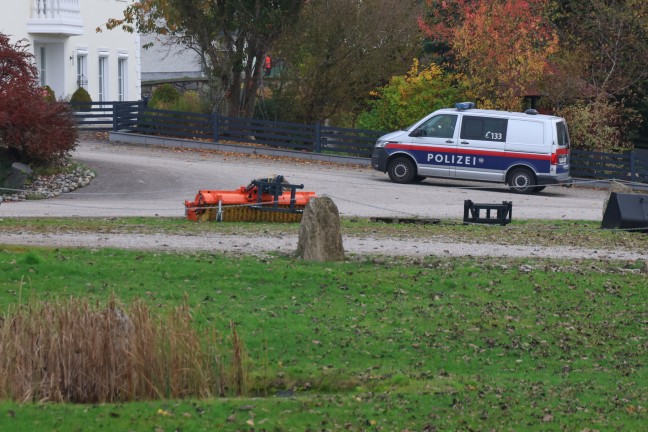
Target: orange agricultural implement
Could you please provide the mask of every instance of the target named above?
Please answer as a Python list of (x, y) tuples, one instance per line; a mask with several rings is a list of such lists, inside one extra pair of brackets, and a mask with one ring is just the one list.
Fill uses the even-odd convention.
[(304, 208), (311, 198), (315, 196), (315, 192), (297, 192), (297, 189), (303, 189), (304, 185), (295, 185), (287, 183), (282, 175), (271, 178), (252, 180), (248, 186), (242, 186), (236, 190), (200, 190), (193, 201), (185, 200), (185, 212), (188, 220), (196, 221), (257, 222), (263, 221), (276, 222), (300, 222)]

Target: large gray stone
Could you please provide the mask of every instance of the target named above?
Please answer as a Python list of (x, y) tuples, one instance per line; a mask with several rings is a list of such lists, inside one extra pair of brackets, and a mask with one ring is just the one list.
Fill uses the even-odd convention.
[(304, 210), (299, 230), (299, 235), (296, 255), (306, 260), (317, 261), (340, 261), (344, 260), (344, 250), (342, 242), (339, 213), (338, 209), (334, 202), (328, 197), (321, 197), (311, 198)]
[(18, 162), (14, 162), (11, 167), (11, 172), (4, 182), (4, 187), (7, 188), (9, 193), (24, 189), (25, 184), (30, 178), (33, 172), (31, 168), (27, 165)]

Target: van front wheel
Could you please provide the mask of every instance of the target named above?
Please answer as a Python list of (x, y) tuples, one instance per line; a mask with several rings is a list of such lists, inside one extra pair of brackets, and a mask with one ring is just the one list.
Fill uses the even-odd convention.
[(409, 158), (402, 157), (398, 157), (389, 162), (388, 169), (388, 174), (391, 180), (396, 183), (402, 183), (400, 184), (410, 183), (415, 179), (416, 173), (415, 166)]
[(525, 168), (517, 168), (511, 172), (508, 179), (508, 183), (509, 187), (512, 192), (521, 194), (530, 193), (534, 192), (535, 188), (535, 178), (532, 172)]

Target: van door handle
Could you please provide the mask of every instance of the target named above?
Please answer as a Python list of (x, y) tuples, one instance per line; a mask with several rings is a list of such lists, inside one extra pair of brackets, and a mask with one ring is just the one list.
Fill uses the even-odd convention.
[(461, 144), (467, 145), (471, 144), (469, 142), (465, 141), (461, 141)]
[(446, 140), (447, 145), (448, 144), (451, 144), (455, 142), (452, 140)]

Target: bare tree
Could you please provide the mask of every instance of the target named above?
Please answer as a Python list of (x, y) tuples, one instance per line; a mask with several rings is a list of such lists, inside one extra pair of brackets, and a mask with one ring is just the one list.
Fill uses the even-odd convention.
[(284, 34), (273, 52), (274, 57), (283, 61), (283, 68), (279, 81), (273, 85), (273, 97), (280, 101), (284, 111), (291, 111), (291, 119), (307, 122), (327, 119), (342, 113), (353, 114), (376, 87), (387, 83), (392, 74), (401, 74), (408, 70), (421, 45), (421, 35), (417, 22), (419, 1), (415, 0), (311, 0), (305, 4), (297, 24)]
[(562, 0), (559, 15), (558, 26), (560, 33), (561, 49), (554, 63), (558, 80), (551, 78), (548, 87), (553, 99), (560, 100), (583, 97), (601, 99), (625, 97), (648, 79), (648, 3), (642, 0), (593, 0), (586, 2), (571, 0)]

